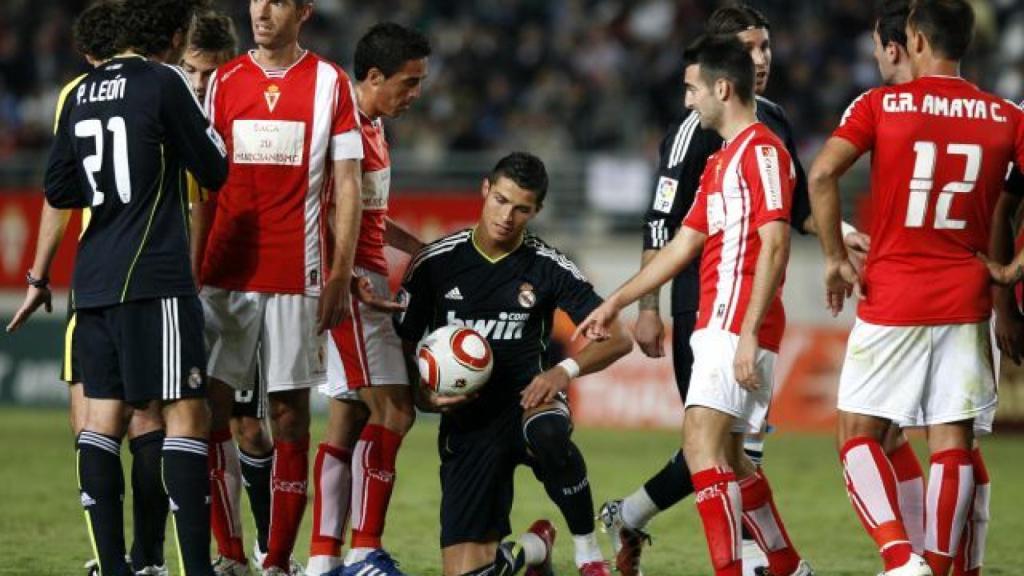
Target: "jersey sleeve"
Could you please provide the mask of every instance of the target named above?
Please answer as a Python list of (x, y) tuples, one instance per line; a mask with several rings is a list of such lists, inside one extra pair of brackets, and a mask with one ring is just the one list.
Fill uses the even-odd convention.
[(700, 187), (697, 192), (695, 199), (684, 220), (683, 225), (706, 235), (709, 234), (709, 226), (707, 214), (707, 197), (702, 187)]
[(419, 341), (429, 328), (435, 305), (435, 300), (430, 275), (429, 265), (421, 260), (425, 252), (421, 250), (411, 261), (397, 296), (399, 302), (405, 306), (404, 310), (394, 315), (393, 320), (396, 332), (403, 340), (415, 342)]
[(579, 324), (595, 309), (604, 301), (596, 293), (592, 285), (585, 277), (575, 263), (560, 253), (556, 253), (553, 277), (556, 281), (557, 297), (556, 303), (558, 307), (567, 313), (575, 324)]
[(874, 104), (874, 91), (869, 91), (862, 94), (850, 104), (843, 115), (838, 128), (833, 132), (832, 136), (845, 139), (855, 146), (859, 152), (863, 153), (873, 148), (876, 134), (877, 122), (877, 117)]
[(770, 142), (753, 143), (742, 160), (742, 167), (744, 179), (748, 186), (751, 200), (751, 220), (753, 228), (757, 228), (769, 222), (777, 220), (789, 221), (791, 214), (795, 181), (795, 166), (786, 150)]
[(659, 152), (658, 178), (654, 186), (653, 194), (649, 207), (644, 216), (643, 250), (660, 249), (668, 243), (681, 225), (694, 196), (690, 193), (697, 189), (707, 158), (711, 152), (706, 144), (699, 123), (699, 117), (692, 112), (676, 129), (670, 130), (660, 145)]
[[(56, 117), (54, 125), (55, 135), (51, 148), (44, 177), (44, 193), (48, 203), (53, 207), (63, 209), (88, 207), (92, 202), (86, 193), (78, 173), (77, 160), (68, 123), (71, 109), (71, 101), (67, 97), (71, 90), (62, 91), (58, 104)], [(81, 80), (81, 76), (75, 83)]]
[(1017, 110), (1017, 121), (1015, 137), (1015, 145), (1014, 158), (1017, 169), (1017, 177), (1021, 176), (1021, 171), (1024, 171), (1024, 103), (1023, 101)]
[(332, 128), (332, 160), (362, 159), (364, 155), (362, 139), (354, 91), (349, 77), (339, 67), (338, 71), (339, 75), (337, 83), (336, 105)]
[(222, 139), (210, 123), (183, 73), (177, 67), (165, 66), (166, 73), (162, 74), (161, 109), (163, 123), (166, 128), (169, 142), (179, 154), (187, 169), (203, 187), (216, 190), (220, 188), (226, 180), (228, 169), (226, 148)]

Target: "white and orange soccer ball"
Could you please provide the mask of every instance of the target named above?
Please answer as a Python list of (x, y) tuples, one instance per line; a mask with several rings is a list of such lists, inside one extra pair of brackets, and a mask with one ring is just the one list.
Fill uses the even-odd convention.
[(486, 339), (473, 329), (460, 326), (449, 325), (440, 328), (429, 334), (419, 343), (416, 354), (419, 373), (423, 385), (440, 396), (454, 396), (467, 394), (478, 390), (489, 380), (493, 365), (493, 357), (491, 349)]

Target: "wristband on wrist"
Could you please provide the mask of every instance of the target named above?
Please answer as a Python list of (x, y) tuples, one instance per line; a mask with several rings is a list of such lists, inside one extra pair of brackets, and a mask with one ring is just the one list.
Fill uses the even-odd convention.
[(567, 373), (570, 379), (573, 379), (579, 376), (581, 370), (579, 364), (572, 358), (566, 358), (556, 365), (560, 367)]
[(49, 284), (49, 278), (44, 276), (43, 278), (36, 278), (32, 275), (31, 271), (27, 271), (25, 278), (27, 284), (38, 289), (47, 289)]
[(841, 221), (841, 234), (844, 239), (848, 234), (858, 233), (857, 228), (850, 224), (845, 221)]

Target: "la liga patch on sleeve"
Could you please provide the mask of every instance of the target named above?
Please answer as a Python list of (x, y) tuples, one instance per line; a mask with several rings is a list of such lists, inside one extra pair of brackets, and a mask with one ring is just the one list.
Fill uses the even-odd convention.
[(670, 213), (673, 205), (678, 186), (678, 180), (663, 176), (659, 178), (656, 189), (653, 206), (653, 210), (665, 213)]

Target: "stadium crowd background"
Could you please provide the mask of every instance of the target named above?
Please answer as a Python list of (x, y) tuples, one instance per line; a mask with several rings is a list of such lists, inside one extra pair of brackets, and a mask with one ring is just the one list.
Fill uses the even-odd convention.
[[(426, 97), (392, 128), (392, 147), (424, 164), (442, 166), (451, 153), (516, 149), (530, 149), (551, 163), (579, 152), (630, 152), (654, 161), (665, 128), (681, 109), (680, 59), (684, 44), (697, 35), (707, 15), (720, 3), (709, 0), (317, 0), (314, 21), (304, 30), (304, 44), (349, 67), (355, 38), (376, 21), (391, 19), (426, 31), (435, 45)], [(763, 0), (755, 3), (771, 19), (774, 63), (767, 96), (785, 106), (807, 163), (853, 97), (878, 82), (870, 34), (874, 2), (862, 0)], [(84, 0), (4, 0), (0, 5), (0, 188), (19, 175), (31, 175), (25, 164), (41, 163), (48, 140), (58, 88), (86, 67), (73, 51), (70, 34), (73, 17), (86, 5)], [(986, 88), (1015, 101), (1024, 96), (1024, 15), (1019, 0), (974, 0), (980, 28), (965, 76)], [(222, 1), (215, 3), (233, 13), (243, 47), (252, 44), (245, 2)]]

